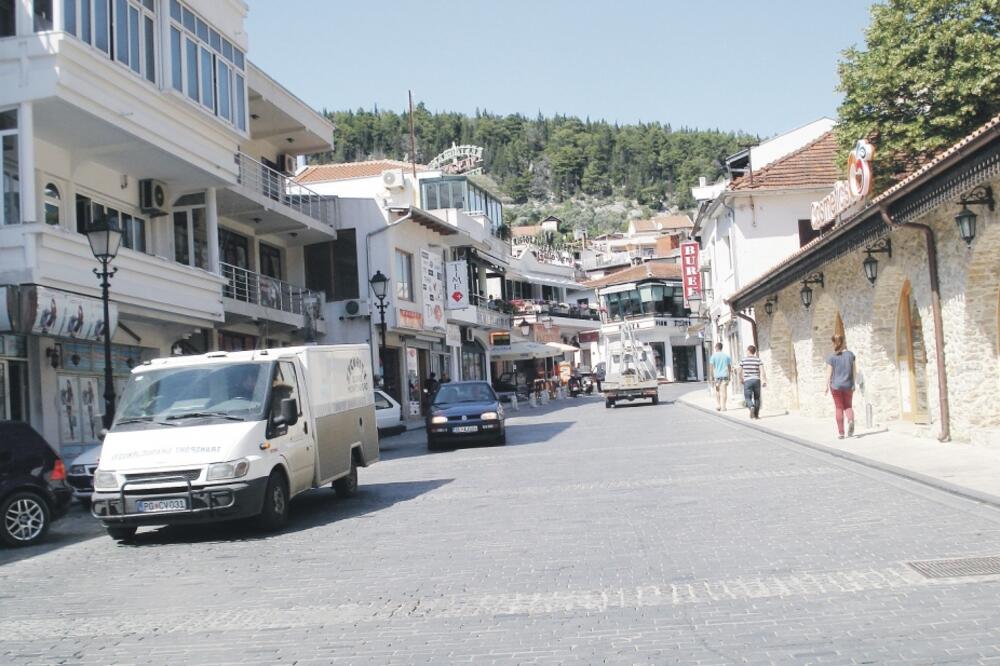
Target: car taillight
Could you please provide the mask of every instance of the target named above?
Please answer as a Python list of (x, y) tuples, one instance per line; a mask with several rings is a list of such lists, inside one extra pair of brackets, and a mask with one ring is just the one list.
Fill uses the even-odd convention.
[(66, 468), (61, 458), (57, 458), (53, 469), (49, 476), (49, 481), (62, 481), (66, 480)]

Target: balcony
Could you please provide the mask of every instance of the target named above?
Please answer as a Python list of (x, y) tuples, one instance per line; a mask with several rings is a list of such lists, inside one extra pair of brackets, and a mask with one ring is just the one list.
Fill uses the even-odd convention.
[(316, 333), (325, 333), (325, 322), (319, 317), (324, 301), (322, 294), (230, 264), (221, 263), (220, 266), (225, 283), (223, 287), (224, 304), (227, 313), (252, 320), (264, 319), (298, 329), (308, 328), (311, 324)]
[(218, 192), (219, 214), (229, 218), (240, 220), (255, 227), (258, 235), (293, 232), (297, 243), (304, 244), (325, 241), (335, 237), (333, 209), (333, 199), (323, 196), (298, 183), (288, 176), (256, 160), (241, 151), (234, 155), (238, 170), (237, 183)]
[(592, 321), (600, 321), (600, 314), (595, 307), (549, 301), (528, 299), (512, 301), (513, 313), (518, 316), (531, 316), (546, 315), (554, 317)]
[(452, 322), (496, 330), (510, 330), (512, 325), (512, 316), (498, 308), (497, 301), (491, 301), (485, 297), (475, 294), (470, 294), (470, 307), (463, 310), (454, 310), (448, 311), (448, 317)]

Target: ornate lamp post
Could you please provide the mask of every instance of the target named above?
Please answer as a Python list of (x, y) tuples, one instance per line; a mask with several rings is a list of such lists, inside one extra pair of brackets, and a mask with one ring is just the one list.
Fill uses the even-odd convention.
[(812, 284), (819, 284), (821, 288), (824, 287), (824, 277), (822, 272), (818, 272), (809, 276), (804, 280), (802, 282), (803, 287), (800, 291), (800, 297), (804, 307), (807, 309), (811, 306), (812, 302), (813, 290), (810, 286)]
[(105, 429), (110, 429), (115, 413), (115, 395), (113, 379), (110, 312), (109, 297), (110, 279), (117, 273), (117, 268), (109, 269), (109, 264), (115, 257), (120, 247), (122, 234), (117, 218), (109, 216), (101, 220), (95, 220), (88, 227), (86, 233), (92, 252), (101, 265), (101, 269), (93, 269), (95, 274), (101, 282), (104, 323), (104, 377), (105, 387), (104, 391), (105, 407), (102, 421)]
[[(377, 306), (380, 316), (380, 366), (384, 364), (387, 356), (387, 339), (385, 314), (387, 306), (386, 301), (389, 278), (379, 270), (375, 275), (370, 278), (370, 285), (373, 293), (377, 301)], [(383, 375), (384, 382), (384, 367), (380, 368)]]
[(886, 253), (890, 259), (892, 256), (891, 241), (888, 237), (880, 240), (866, 249), (867, 257), (862, 263), (865, 276), (868, 281), (874, 286), (878, 276), (878, 262), (873, 255), (880, 253)]
[(995, 201), (993, 191), (990, 186), (982, 186), (974, 189), (967, 195), (960, 198), (959, 202), (963, 207), (954, 218), (958, 227), (960, 236), (966, 243), (969, 248), (976, 237), (977, 215), (967, 207), (971, 205), (985, 205), (992, 212), (995, 208)]

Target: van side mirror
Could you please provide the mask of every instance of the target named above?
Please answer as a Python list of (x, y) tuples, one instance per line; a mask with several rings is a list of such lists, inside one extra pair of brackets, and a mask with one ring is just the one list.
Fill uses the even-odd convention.
[(288, 427), (296, 424), (298, 420), (298, 407), (296, 398), (287, 398), (280, 401), (280, 414), (272, 420), (273, 426), (277, 427), (284, 426)]

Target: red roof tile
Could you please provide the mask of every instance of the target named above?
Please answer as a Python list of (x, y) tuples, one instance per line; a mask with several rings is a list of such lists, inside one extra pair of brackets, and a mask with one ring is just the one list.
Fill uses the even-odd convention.
[[(295, 180), (300, 183), (328, 182), (356, 178), (379, 176), (383, 171), (400, 168), (408, 170), (412, 168), (411, 163), (394, 160), (373, 160), (371, 161), (316, 165), (309, 166), (296, 176)], [(431, 170), (426, 165), (416, 165), (417, 171), (426, 171)]]
[(832, 131), (825, 133), (810, 143), (755, 172), (749, 173), (733, 181), (727, 189), (731, 191), (832, 187), (834, 182), (844, 177), (837, 164), (839, 147)]
[(598, 289), (612, 285), (623, 284), (651, 279), (666, 279), (681, 280), (681, 267), (679, 263), (661, 262), (649, 262), (627, 268), (597, 279), (585, 282), (584, 287), (591, 289)]

